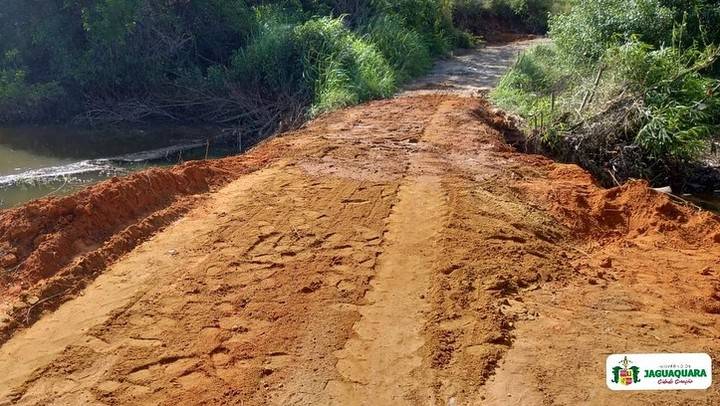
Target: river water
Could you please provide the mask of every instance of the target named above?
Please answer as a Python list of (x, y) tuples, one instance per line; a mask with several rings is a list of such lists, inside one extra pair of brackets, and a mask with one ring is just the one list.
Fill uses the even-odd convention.
[(59, 127), (16, 127), (12, 128), (0, 128), (0, 209), (8, 208), (40, 197), (64, 195), (109, 177), (123, 175), (151, 167), (172, 165), (184, 161), (204, 158), (207, 150), (210, 157), (225, 156), (237, 152), (237, 145), (217, 128), (184, 128), (171, 127), (148, 130), (136, 129), (116, 130), (84, 130)]

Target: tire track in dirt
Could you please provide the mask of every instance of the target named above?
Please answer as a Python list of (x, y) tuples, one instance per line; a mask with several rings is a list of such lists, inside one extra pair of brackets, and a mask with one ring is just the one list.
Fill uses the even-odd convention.
[[(341, 121), (329, 116), (317, 123), (323, 129), (302, 137), (285, 137), (282, 142), (296, 144), (294, 160), (269, 167), (276, 172), (265, 182), (244, 191), (239, 180), (207, 198), (207, 204), (191, 212), (182, 222), (194, 222), (194, 228), (177, 229), (172, 227), (119, 262), (158, 276), (125, 306), (112, 313), (107, 321), (88, 320), (79, 337), (45, 365), (36, 368), (23, 383), (10, 388), (19, 404), (64, 404), (101, 402), (127, 404), (181, 404), (220, 403), (235, 400), (251, 404), (268, 404), (279, 387), (290, 388), (295, 399), (305, 393), (317, 394), (336, 373), (332, 352), (343, 347), (358, 316), (353, 305), (360, 304), (370, 283), (390, 208), (394, 205), (400, 179), (407, 169), (408, 153), (419, 146), (402, 140), (407, 137), (420, 138), (424, 124), (439, 101), (430, 98), (422, 101), (380, 102), (386, 112), (395, 110), (396, 114), (359, 115), (349, 132), (324, 130), (325, 124)], [(391, 121), (401, 111), (408, 121), (400, 123), (402, 130), (388, 132), (378, 120)], [(384, 169), (380, 174), (365, 156), (394, 158), (381, 161)], [(171, 267), (153, 260), (153, 255), (163, 257), (173, 250)], [(339, 167), (343, 176), (327, 175)], [(326, 136), (337, 137), (329, 148)], [(56, 332), (46, 331), (45, 341)]]
[(116, 260), (199, 205), (211, 190), (215, 190), (241, 175), (254, 172), (277, 160), (283, 148), (280, 144), (274, 147), (254, 150), (240, 157), (211, 161), (194, 161), (166, 169), (152, 169), (98, 183), (70, 196), (40, 199), (10, 210), (0, 210), (0, 322), (0, 343), (4, 343), (17, 331), (27, 327), (40, 318), (43, 312), (55, 310), (64, 302), (73, 298)]
[[(353, 312), (341, 307), (328, 307), (326, 303), (354, 302), (362, 298), (376, 260), (385, 219), (394, 200), (397, 186), (308, 176), (290, 166), (273, 167), (273, 178), (245, 190), (238, 181), (221, 190), (208, 206), (187, 216), (192, 227), (168, 229), (159, 239), (137, 249), (140, 254), (121, 262), (136, 269), (144, 265), (159, 278), (102, 324), (89, 320), (76, 340), (46, 366), (37, 369), (15, 393), (20, 404), (48, 404), (52, 392), (61, 394), (59, 403), (82, 403), (91, 398), (124, 404), (180, 404), (219, 403), (225, 398), (244, 399), (251, 404), (267, 404), (267, 390), (287, 381), (287, 375), (302, 364), (313, 367), (304, 376), (310, 388), (335, 369), (326, 354), (344, 343), (354, 321)], [(168, 267), (145, 257), (175, 248), (176, 253)], [(65, 374), (75, 381), (69, 386)], [(74, 306), (72, 301), (58, 311)]]
[[(123, 312), (130, 308), (147, 292), (160, 283), (167, 283), (179, 266), (196, 266), (207, 259), (203, 256), (195, 256), (179, 261), (173, 256), (183, 249), (182, 237), (196, 233), (206, 233), (212, 230), (198, 218), (191, 220), (185, 219), (173, 225), (163, 234), (156, 238), (147, 246), (137, 249), (140, 254), (127, 261), (120, 262), (95, 280), (83, 294), (15, 336), (13, 340), (0, 347), (0, 370), (4, 371), (0, 378), (0, 404), (6, 399), (17, 398), (22, 392), (11, 395), (7, 390), (17, 387), (30, 377), (34, 371), (51, 362), (70, 346), (79, 344), (106, 349), (107, 343), (87, 332), (93, 328), (111, 320), (116, 312)], [(242, 194), (277, 174), (277, 169), (266, 169), (244, 177), (233, 185), (237, 193)]]
[(341, 381), (329, 381), (324, 395), (327, 404), (344, 405), (409, 404), (427, 404), (431, 402), (428, 371), (421, 368), (423, 359), (420, 350), (425, 343), (422, 333), (429, 304), (426, 298), (429, 288), (431, 272), (438, 255), (437, 239), (443, 225), (445, 200), (439, 176), (427, 176), (409, 177), (400, 189), (397, 203), (389, 217), (383, 252), (378, 259), (376, 273), (371, 283), (372, 289), (365, 297), (368, 304), (359, 308), (361, 319), (352, 327), (355, 333), (342, 350), (336, 352), (338, 372), (343, 376)]

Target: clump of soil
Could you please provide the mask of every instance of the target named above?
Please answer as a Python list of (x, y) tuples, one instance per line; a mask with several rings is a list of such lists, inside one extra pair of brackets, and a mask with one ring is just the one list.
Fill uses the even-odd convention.
[(525, 185), (536, 196), (540, 196), (563, 223), (582, 236), (595, 238), (599, 240), (626, 237), (630, 238), (652, 234), (662, 234), (664, 238), (676, 240), (681, 243), (702, 246), (720, 243), (720, 217), (708, 212), (701, 211), (692, 206), (679, 204), (668, 195), (651, 189), (646, 181), (631, 181), (622, 186), (608, 189), (598, 186), (589, 173), (574, 165), (556, 164), (548, 174), (550, 182), (535, 182)]

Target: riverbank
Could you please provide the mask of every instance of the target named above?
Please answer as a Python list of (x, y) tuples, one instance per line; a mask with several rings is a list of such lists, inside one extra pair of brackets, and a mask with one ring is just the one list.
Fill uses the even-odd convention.
[(78, 191), (97, 182), (117, 176), (122, 176), (153, 167), (166, 167), (193, 160), (222, 157), (239, 153), (250, 148), (259, 141), (253, 137), (239, 136), (231, 129), (212, 127), (183, 127), (167, 126), (99, 128), (57, 127), (22, 127), (0, 128), (0, 210), (18, 205), (37, 198), (53, 196), (64, 196)]
[[(69, 195), (97, 182), (116, 176), (122, 176), (152, 167), (166, 167), (191, 160), (222, 157), (244, 151), (261, 141), (264, 137), (236, 128), (156, 126), (145, 127), (144, 126), (88, 129), (74, 127), (20, 127), (0, 129), (0, 209), (9, 208), (36, 198)], [(513, 64), (519, 52), (543, 41), (524, 35), (505, 35), (509, 42), (468, 50), (461, 50), (437, 61), (428, 74), (407, 84), (401, 94), (461, 93), (470, 96), (482, 94), (495, 86), (507, 67)]]

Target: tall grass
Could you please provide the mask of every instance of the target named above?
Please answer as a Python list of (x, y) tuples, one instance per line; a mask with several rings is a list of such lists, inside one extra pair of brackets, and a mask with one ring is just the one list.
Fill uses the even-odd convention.
[(393, 69), (374, 45), (347, 29), (343, 24), (342, 19), (334, 19), (326, 17), (309, 21), (295, 28), (295, 38), (301, 51), (305, 79), (314, 85), (314, 97), (311, 112), (314, 115), (374, 98), (389, 96), (395, 89), (396, 82)]
[(576, 3), (569, 13), (551, 19), (550, 32), (555, 44), (536, 48), (527, 52), (505, 76), (491, 96), (496, 103), (523, 116), (529, 129), (534, 131), (545, 147), (583, 159), (599, 171), (598, 177), (625, 166), (627, 176), (667, 179), (689, 162), (708, 152), (720, 138), (720, 82), (717, 75), (720, 55), (717, 31), (703, 23), (720, 14), (720, 5), (712, 1), (692, 0), (692, 9), (671, 0), (640, 0), (632, 2), (617, 0), (588, 0)]
[(426, 72), (432, 64), (432, 59), (430, 47), (416, 30), (406, 27), (406, 22), (397, 16), (385, 15), (373, 18), (364, 28), (364, 32), (368, 41), (375, 45), (395, 71), (397, 81), (401, 83)]

